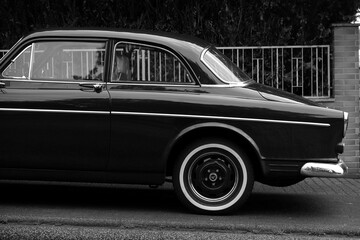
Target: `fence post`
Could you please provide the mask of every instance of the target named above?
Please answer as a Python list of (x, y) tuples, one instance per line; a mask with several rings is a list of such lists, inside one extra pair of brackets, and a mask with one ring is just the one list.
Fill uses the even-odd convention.
[(337, 109), (345, 111), (349, 113), (349, 125), (345, 140), (346, 147), (342, 157), (349, 167), (349, 176), (354, 177), (360, 177), (359, 149), (359, 86), (360, 82), (359, 73), (359, 30), (360, 24), (333, 24), (333, 57), (334, 95), (335, 99), (334, 106)]

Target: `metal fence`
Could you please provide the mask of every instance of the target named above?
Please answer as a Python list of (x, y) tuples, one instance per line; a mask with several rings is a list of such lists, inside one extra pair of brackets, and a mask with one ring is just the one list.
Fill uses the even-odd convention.
[(8, 50), (0, 50), (0, 59), (6, 54)]
[[(257, 82), (266, 85), (280, 89), (302, 96), (310, 98), (327, 98), (331, 97), (332, 86), (330, 68), (330, 45), (316, 45), (312, 46), (277, 46), (255, 47), (217, 47), (226, 55), (239, 67)], [(0, 59), (8, 51), (6, 50), (0, 50)]]
[(329, 98), (331, 94), (330, 51), (330, 45), (318, 45), (314, 46), (276, 46), (254, 47), (219, 47), (218, 49), (228, 56), (232, 61), (252, 78), (259, 83), (287, 91), (302, 96), (312, 98)]

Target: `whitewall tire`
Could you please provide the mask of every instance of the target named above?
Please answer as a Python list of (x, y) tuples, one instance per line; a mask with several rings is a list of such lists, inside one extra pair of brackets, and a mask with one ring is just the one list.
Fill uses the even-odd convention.
[(252, 167), (246, 154), (230, 142), (217, 139), (209, 139), (193, 143), (183, 151), (178, 160), (174, 168), (173, 177), (174, 190), (184, 205), (197, 212), (208, 214), (220, 214), (232, 212), (238, 208), (246, 201), (252, 190), (254, 180)]

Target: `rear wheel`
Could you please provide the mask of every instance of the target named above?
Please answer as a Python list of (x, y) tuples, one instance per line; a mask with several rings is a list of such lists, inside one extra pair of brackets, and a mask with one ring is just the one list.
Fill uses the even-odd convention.
[(209, 139), (193, 143), (181, 153), (177, 162), (174, 168), (173, 177), (174, 188), (180, 200), (188, 207), (197, 212), (209, 214), (219, 214), (228, 213), (240, 207), (246, 200), (252, 191), (254, 180), (252, 167), (246, 154), (240, 149), (230, 142), (218, 139)]

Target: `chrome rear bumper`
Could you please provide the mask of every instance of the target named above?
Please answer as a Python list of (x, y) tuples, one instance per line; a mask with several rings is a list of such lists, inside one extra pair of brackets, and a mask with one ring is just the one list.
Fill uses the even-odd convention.
[(348, 169), (348, 168), (345, 163), (341, 160), (339, 160), (339, 162), (335, 164), (327, 163), (314, 163), (310, 162), (303, 165), (300, 172), (303, 176), (312, 177), (342, 177), (347, 173)]

